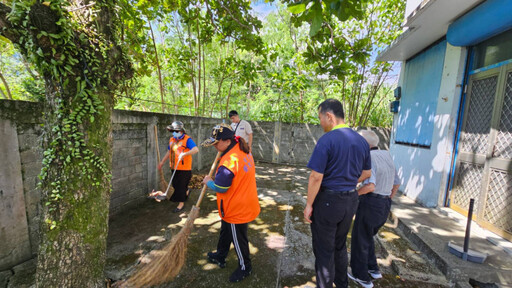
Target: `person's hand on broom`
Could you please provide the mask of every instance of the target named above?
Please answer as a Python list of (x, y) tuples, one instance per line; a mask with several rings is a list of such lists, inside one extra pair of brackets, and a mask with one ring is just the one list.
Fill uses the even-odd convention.
[(212, 178), (208, 175), (206, 175), (204, 179), (203, 178), (202, 183), (206, 185), (211, 179), (212, 181)]

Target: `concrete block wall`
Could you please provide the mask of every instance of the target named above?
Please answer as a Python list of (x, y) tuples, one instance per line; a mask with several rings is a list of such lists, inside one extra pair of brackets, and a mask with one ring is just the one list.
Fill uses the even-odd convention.
[[(249, 121), (253, 129), (253, 155), (256, 161), (306, 166), (318, 140), (324, 133), (323, 128), (318, 125), (295, 123), (263, 122), (257, 121)], [(374, 127), (369, 128), (365, 127), (357, 127), (356, 131), (367, 129), (373, 130), (379, 137), (379, 149), (389, 150), (389, 145), (390, 129)]]
[(42, 131), (41, 126), (37, 125), (32, 125), (19, 125), (17, 130), (22, 173), (23, 188), (25, 199), (26, 215), (28, 223), (29, 236), (32, 255), (35, 256), (37, 252), (39, 238), (38, 234), (40, 221), (39, 216), (41, 193), (37, 186), (39, 182), (38, 176), (42, 167), (42, 148), (40, 142)]
[[(40, 105), (36, 103), (18, 101), (0, 100), (0, 154), (2, 163), (0, 170), (0, 271), (11, 268), (36, 256), (38, 245), (39, 217), (41, 194), (37, 186), (42, 159), (41, 137), (42, 129), (40, 125), (42, 113)], [(220, 119), (130, 111), (115, 110), (112, 117), (113, 128), (112, 187), (110, 206), (110, 215), (114, 215), (127, 209), (132, 209), (144, 201), (148, 193), (153, 189), (158, 189), (159, 176), (156, 167), (159, 161), (156, 151), (158, 147), (162, 159), (166, 153), (170, 134), (165, 127), (177, 119), (185, 124), (186, 131), (198, 145), (209, 136), (213, 127), (223, 121)], [(306, 166), (318, 138), (325, 133), (319, 125), (271, 122), (249, 121), (253, 129), (253, 155), (256, 161)], [(200, 147), (200, 152), (193, 156), (193, 171), (208, 171), (217, 153), (214, 147), (204, 148)], [(381, 137), (381, 148), (386, 148), (390, 134), (384, 129), (375, 130)], [(171, 173), (168, 163), (163, 166), (164, 175), (169, 180)], [(155, 136), (155, 126), (158, 140)]]
[(16, 124), (10, 120), (0, 121), (0, 138), (2, 142), (0, 146), (0, 157), (1, 161), (0, 170), (0, 271), (32, 258), (31, 251), (27, 218), (25, 207), (25, 197), (23, 188), (20, 158), (16, 128)]
[[(0, 271), (11, 268), (36, 256), (39, 242), (39, 213), (41, 205), (41, 192), (37, 187), (39, 173), (42, 165), (41, 125), (42, 110), (38, 103), (18, 101), (0, 100), (0, 151), (1, 159), (0, 172)], [(215, 119), (115, 110), (112, 117), (113, 125), (112, 189), (110, 207), (110, 214), (114, 215), (124, 210), (132, 208), (145, 201), (145, 196), (153, 189), (158, 187), (159, 176), (156, 167), (159, 161), (156, 154), (155, 126), (157, 127), (158, 145), (162, 158), (167, 151), (170, 134), (165, 127), (175, 120), (183, 121), (193, 140), (199, 145), (213, 126), (222, 120)], [(193, 171), (209, 169), (216, 154), (215, 148), (201, 149), (199, 154), (193, 156)], [(167, 163), (164, 167), (164, 176), (169, 178), (171, 172)]]
[(141, 199), (141, 191), (149, 191), (148, 182), (148, 168), (146, 150), (147, 145), (146, 136), (146, 124), (135, 123), (133, 124), (114, 124), (113, 131), (113, 145), (112, 168), (112, 190), (110, 202), (110, 213), (115, 214), (123, 210), (123, 207), (135, 206)]
[(275, 123), (269, 122), (249, 121), (253, 130), (253, 134), (252, 153), (255, 160), (256, 161), (272, 162), (274, 151), (274, 137)]

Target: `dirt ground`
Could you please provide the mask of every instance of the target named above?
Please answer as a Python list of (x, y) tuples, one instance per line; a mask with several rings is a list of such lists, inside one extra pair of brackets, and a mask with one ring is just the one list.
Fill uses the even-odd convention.
[[(234, 251), (230, 251), (225, 270), (207, 262), (205, 253), (215, 250), (220, 226), (220, 219), (216, 208), (215, 195), (209, 192), (201, 205), (200, 216), (196, 219), (194, 228), (190, 236), (185, 265), (175, 279), (157, 287), (232, 287), (237, 285), (241, 287), (315, 287), (314, 258), (311, 246), (310, 226), (303, 221), (302, 212), (304, 207), (309, 173), (306, 168), (257, 163), (257, 182), (261, 208), (261, 215), (249, 225), (249, 237), (253, 271), (251, 276), (239, 283), (232, 284), (228, 282), (229, 275), (237, 268), (237, 260)], [(184, 213), (178, 214), (171, 213), (177, 204), (166, 201), (159, 203), (149, 200), (138, 208), (117, 215), (110, 219), (110, 227), (108, 241), (106, 277), (115, 280), (124, 279), (133, 272), (135, 267), (142, 257), (153, 250), (162, 248), (175, 234), (179, 232), (187, 217), (188, 212), (197, 199), (200, 189), (193, 189)], [(388, 223), (378, 235), (377, 247), (378, 259), (384, 278), (374, 281), (375, 287), (450, 287), (446, 280), (411, 244), (404, 240), (392, 223)], [(349, 287), (358, 287), (352, 281)]]

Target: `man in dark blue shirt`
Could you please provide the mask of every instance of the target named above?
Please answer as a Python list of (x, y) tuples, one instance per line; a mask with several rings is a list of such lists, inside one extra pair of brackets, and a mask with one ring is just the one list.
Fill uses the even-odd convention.
[(307, 201), (304, 211), (304, 219), (311, 224), (313, 251), (315, 255), (315, 265), (317, 286), (321, 288), (332, 287), (334, 282), (338, 288), (348, 287), (347, 268), (348, 260), (346, 246), (346, 240), (352, 220), (357, 208), (358, 200), (358, 195), (355, 188), (358, 183), (371, 176), (371, 162), (369, 145), (365, 139), (345, 124), (342, 104), (336, 99), (327, 99), (318, 106), (318, 116), (322, 127), (326, 133), (319, 139), (307, 166), (312, 170), (309, 179)]

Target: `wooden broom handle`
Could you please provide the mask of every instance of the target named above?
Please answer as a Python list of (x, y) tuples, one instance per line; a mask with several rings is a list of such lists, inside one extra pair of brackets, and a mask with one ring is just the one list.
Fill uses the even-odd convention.
[[(157, 131), (157, 127), (155, 124), (154, 128), (155, 134), (156, 147), (158, 162), (159, 163), (161, 159), (160, 158), (159, 146), (158, 139)], [(158, 167), (158, 164), (157, 165)]]
[[(195, 207), (199, 208), (207, 188), (207, 184), (203, 184), (203, 187), (200, 194), (195, 206)], [(218, 152), (214, 161), (212, 164), (211, 168), (208, 175), (209, 175), (211, 178), (215, 169), (216, 165), (220, 158), (221, 152)]]

